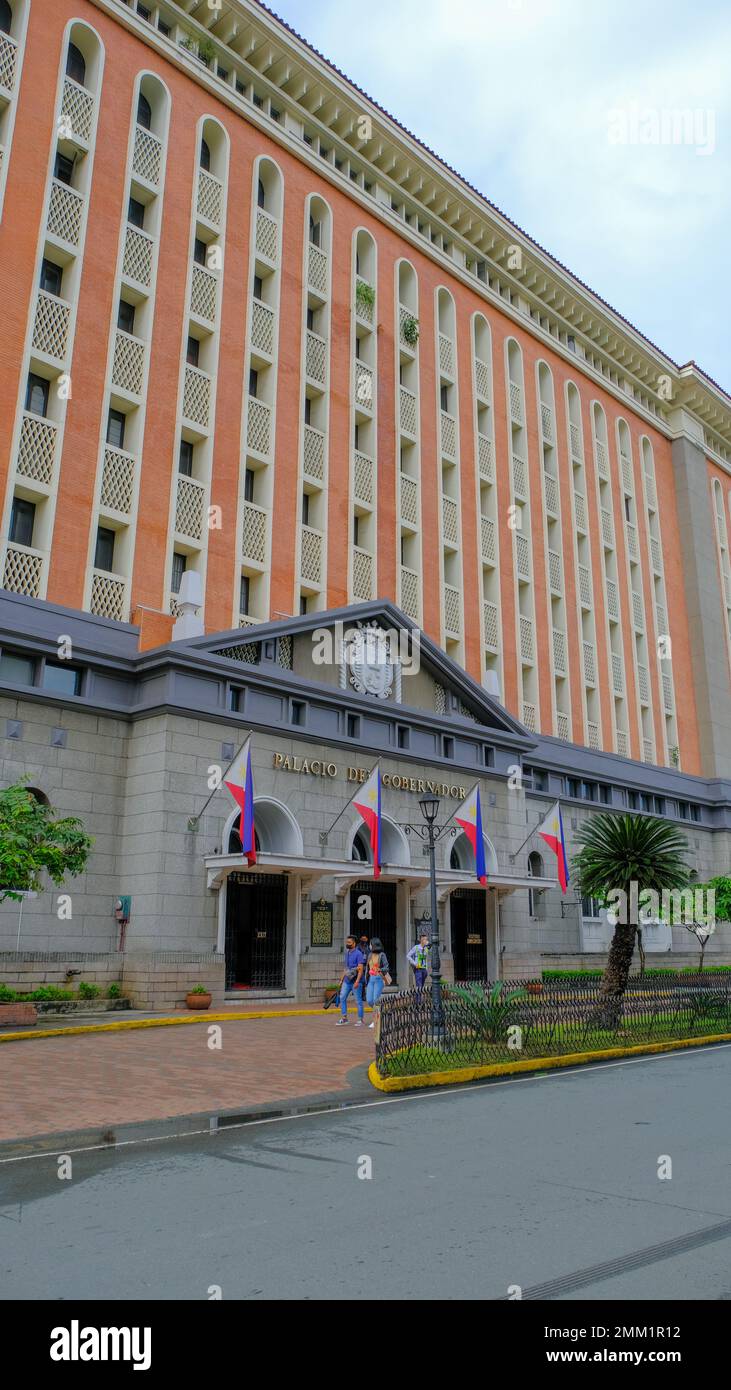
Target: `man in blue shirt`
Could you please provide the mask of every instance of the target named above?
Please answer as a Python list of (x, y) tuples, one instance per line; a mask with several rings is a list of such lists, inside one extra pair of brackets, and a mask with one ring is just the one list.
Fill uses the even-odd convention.
[(347, 1005), (348, 997), (351, 991), (355, 993), (358, 1015), (355, 1027), (363, 1026), (364, 1009), (363, 1000), (363, 978), (365, 966), (365, 957), (362, 951), (357, 947), (355, 938), (351, 935), (346, 939), (345, 966), (340, 985), (340, 995), (341, 1015), (336, 1026), (346, 1025), (348, 1021), (347, 1014)]

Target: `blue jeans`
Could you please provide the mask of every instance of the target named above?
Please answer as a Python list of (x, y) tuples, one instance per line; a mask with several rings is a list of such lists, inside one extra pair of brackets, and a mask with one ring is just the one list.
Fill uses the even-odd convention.
[(359, 1019), (363, 1021), (364, 1011), (362, 981), (356, 985), (354, 980), (346, 979), (343, 980), (340, 993), (340, 999), (341, 1013), (343, 1017), (347, 1017), (347, 1003), (350, 992), (354, 991), (355, 995)]
[(376, 1006), (383, 990), (384, 986), (384, 981), (383, 976), (377, 975), (369, 977), (366, 993), (366, 999), (369, 1006), (374, 1007)]
[(427, 970), (422, 968), (414, 967), (415, 985), (417, 994), (421, 994), (427, 977)]

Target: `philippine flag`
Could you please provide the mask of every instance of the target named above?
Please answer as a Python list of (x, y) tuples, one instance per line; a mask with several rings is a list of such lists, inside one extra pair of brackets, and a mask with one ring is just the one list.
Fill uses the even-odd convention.
[(476, 876), (481, 884), (486, 885), (487, 881), (484, 845), (480, 793), (477, 785), (470, 793), (454, 814), (454, 818), (464, 831), (473, 849), (475, 857)]
[(381, 813), (381, 782), (379, 765), (376, 766), (367, 780), (353, 798), (353, 804), (365, 823), (369, 831), (373, 860), (374, 878), (380, 877)]
[(240, 808), (239, 833), (242, 844), (242, 854), (246, 857), (248, 864), (254, 864), (256, 860), (256, 847), (254, 817), (254, 797), (251, 758), (251, 739), (248, 739), (240, 754), (224, 779), (225, 785)]
[(537, 832), (557, 856), (558, 879), (562, 889), (562, 894), (566, 893), (569, 880), (569, 873), (565, 845), (562, 817), (559, 802), (557, 801), (542, 823), (537, 828)]

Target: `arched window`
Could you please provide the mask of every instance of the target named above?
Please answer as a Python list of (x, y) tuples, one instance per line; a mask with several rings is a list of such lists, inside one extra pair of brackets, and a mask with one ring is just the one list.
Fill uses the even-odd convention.
[(80, 49), (74, 43), (69, 43), (67, 56), (66, 75), (83, 87), (84, 86), (86, 77), (86, 61)]
[[(236, 820), (229, 834), (228, 846), (227, 850), (228, 854), (239, 854), (241, 851), (241, 840), (238, 827), (240, 821)], [(257, 854), (261, 852), (261, 846), (258, 834), (255, 829), (255, 842)]]
[(266, 204), (266, 193), (264, 184), (261, 178), (258, 179), (257, 200), (258, 207), (264, 209)]
[(9, 34), (11, 30), (13, 15), (9, 0), (0, 0), (0, 30)]
[(210, 148), (206, 141), (202, 138), (201, 142), (200, 153), (200, 167), (205, 171), (210, 172), (211, 164), (211, 155)]
[(147, 130), (151, 130), (152, 124), (152, 111), (151, 104), (141, 92), (138, 99), (137, 116), (137, 124)]
[(369, 856), (364, 837), (359, 830), (355, 836), (353, 841), (351, 853), (351, 858), (360, 862), (369, 862)]
[[(543, 877), (544, 873), (543, 859), (539, 853), (535, 851), (528, 856), (527, 868), (529, 877)], [(529, 892), (529, 917), (536, 917), (542, 914), (542, 893), (531, 890)]]

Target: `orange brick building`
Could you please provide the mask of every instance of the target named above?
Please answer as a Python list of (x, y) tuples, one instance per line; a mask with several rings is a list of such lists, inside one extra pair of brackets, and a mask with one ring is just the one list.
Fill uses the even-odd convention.
[(145, 646), (169, 640), (183, 572), (198, 573), (208, 632), (379, 597), (392, 599), (531, 730), (704, 776), (731, 775), (731, 561), (731, 399), (694, 365), (677, 366), (256, 1), (0, 0), (0, 183), (5, 349), (0, 360), (0, 575), (4, 588), (141, 627)]

